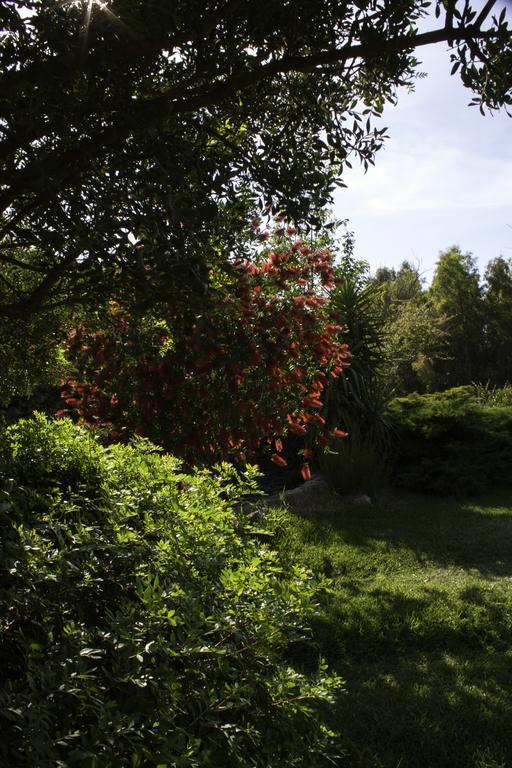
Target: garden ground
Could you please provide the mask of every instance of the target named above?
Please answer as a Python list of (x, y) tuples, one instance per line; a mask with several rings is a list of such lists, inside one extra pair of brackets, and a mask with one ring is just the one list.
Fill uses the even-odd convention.
[(500, 490), (474, 500), (458, 500), (406, 494), (385, 494), (373, 506), (332, 509), (314, 517), (283, 509), (272, 510), (274, 530), (284, 552), (331, 578), (333, 591), (325, 597), (316, 632), (319, 650), (346, 680), (347, 696), (341, 697), (335, 715), (335, 727), (342, 732), (349, 768), (510, 768), (512, 761), (512, 493)]

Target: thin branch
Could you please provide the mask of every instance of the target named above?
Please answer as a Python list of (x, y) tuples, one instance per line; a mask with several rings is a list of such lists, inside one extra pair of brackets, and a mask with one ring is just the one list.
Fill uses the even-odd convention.
[[(0, 251), (0, 261), (16, 266), (22, 269), (43, 273), (46, 271), (40, 267), (29, 264), (25, 262), (9, 256), (8, 256)], [(2, 250), (5, 246), (1, 246)]]
[[(76, 255), (72, 251), (58, 264), (48, 271), (45, 277), (26, 299), (11, 307), (11, 316), (16, 317), (30, 315), (40, 310), (46, 297), (57, 284), (69, 265), (76, 259)], [(4, 307), (3, 311), (5, 315), (8, 308)]]
[(456, 3), (456, 0), (447, 0), (446, 5), (446, 12), (445, 29), (451, 34), (447, 41), (450, 46), (454, 45), (453, 44), (453, 38), (451, 35), (453, 32), (453, 21)]
[[(264, 66), (265, 71), (261, 77), (288, 71), (313, 71), (325, 65), (340, 63), (354, 58), (371, 59), (383, 54), (386, 55), (411, 50), (424, 46), (441, 42), (448, 42), (448, 31), (444, 28), (412, 36), (404, 36), (389, 40), (384, 38), (380, 41), (376, 41), (328, 51), (307, 57), (286, 57), (280, 61), (270, 63)], [(496, 34), (492, 31), (481, 31), (471, 26), (466, 28), (459, 28), (450, 33), (453, 38), (458, 41), (488, 39)]]
[[(58, 189), (63, 189), (74, 178), (86, 169), (91, 159), (98, 157), (100, 148), (106, 150), (113, 146), (118, 146), (134, 129), (155, 124), (166, 118), (195, 111), (201, 108), (217, 105), (241, 91), (274, 76), (290, 72), (313, 72), (357, 58), (368, 59), (405, 51), (448, 40), (449, 36), (458, 41), (488, 39), (494, 36), (494, 31), (481, 31), (472, 26), (449, 31), (444, 28), (412, 36), (408, 35), (389, 40), (385, 39), (326, 51), (309, 56), (287, 56), (252, 69), (245, 69), (222, 81), (207, 84), (203, 91), (197, 88), (183, 95), (179, 86), (154, 99), (136, 101), (127, 113), (118, 113), (119, 121), (105, 129), (101, 133), (77, 143), (73, 149), (38, 158), (18, 173), (15, 182), (0, 195), (0, 212), (6, 210), (17, 198), (28, 190), (43, 177), (51, 179)], [(40, 191), (38, 196), (41, 200), (48, 193)]]
[(5, 243), (0, 246), (0, 251), (10, 249), (16, 250), (17, 249), (22, 249), (40, 245), (40, 241), (34, 240), (26, 241), (16, 241)]
[(474, 24), (479, 30), (489, 14), (496, 3), (496, 0), (488, 0), (482, 9), (476, 20)]
[(47, 304), (42, 305), (39, 310), (41, 312), (46, 312), (65, 307), (77, 307), (80, 303), (78, 298), (74, 297), (69, 297), (69, 298)]

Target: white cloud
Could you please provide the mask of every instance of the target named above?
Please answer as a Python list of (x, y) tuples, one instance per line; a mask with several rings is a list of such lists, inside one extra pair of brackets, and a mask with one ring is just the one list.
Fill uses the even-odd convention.
[(411, 211), (465, 211), (504, 206), (512, 201), (512, 160), (504, 161), (497, 157), (469, 153), (462, 148), (448, 143), (425, 142), (410, 144), (404, 147), (395, 146), (379, 157), (375, 168), (370, 169), (366, 175), (354, 174), (347, 191), (340, 195), (339, 202), (347, 211), (347, 215), (367, 214), (382, 215), (404, 213)]
[(512, 225), (512, 120), (503, 113), (482, 117), (477, 108), (468, 108), (472, 93), (463, 87), (458, 77), (450, 77), (449, 54), (437, 45), (421, 50), (422, 69), (430, 74), (428, 78), (417, 82), (416, 90), (413, 94), (402, 93), (396, 108), (388, 107), (380, 126), (388, 126), (389, 139), (366, 174), (357, 166), (344, 178), (349, 187), (337, 193), (335, 211), (340, 218), (348, 217), (356, 237), (356, 256), (369, 260), (374, 267), (383, 264), (396, 265), (406, 258), (416, 258), (428, 272), (432, 270), (439, 251), (457, 242), (463, 249), (473, 251), (480, 260), (482, 269), (488, 259), (501, 254), (512, 257), (512, 230), (506, 225)]

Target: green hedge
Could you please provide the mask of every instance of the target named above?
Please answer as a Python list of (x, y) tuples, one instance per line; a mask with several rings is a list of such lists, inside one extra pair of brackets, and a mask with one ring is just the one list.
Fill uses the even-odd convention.
[(328, 765), (337, 741), (324, 724), (324, 710), (340, 691), (341, 681), (316, 660), (308, 672), (292, 667), (295, 643), (303, 654), (307, 621), (315, 614), (315, 586), (310, 572), (283, 565), (268, 544), (270, 534), (251, 526), (240, 506), (244, 495), (254, 490), (254, 471), (241, 478), (227, 464), (213, 472), (183, 473), (177, 459), (161, 455), (146, 441), (107, 448), (66, 420), (51, 422), (40, 415), (3, 430), (0, 441), (0, 766), (108, 768), (284, 767)]
[(394, 484), (408, 489), (431, 493), (464, 495), (478, 493), (493, 484), (512, 484), (512, 407), (489, 407), (478, 404), (473, 387), (460, 387), (444, 392), (426, 395), (415, 394), (394, 399), (388, 409), (395, 432)]

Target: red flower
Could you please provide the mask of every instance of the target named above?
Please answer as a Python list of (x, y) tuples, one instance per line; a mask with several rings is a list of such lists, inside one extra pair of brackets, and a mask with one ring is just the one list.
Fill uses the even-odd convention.
[(63, 399), (67, 404), (73, 407), (80, 405), (81, 401), (80, 399), (72, 397), (67, 397)]
[(299, 424), (291, 423), (293, 424), (290, 424), (289, 430), (293, 433), (301, 436), (306, 434), (306, 431), (305, 427)]
[(315, 423), (320, 425), (323, 426), (325, 425), (325, 419), (321, 416), (318, 414), (307, 414), (306, 417), (308, 423)]
[(340, 438), (344, 438), (348, 436), (348, 433), (338, 428), (335, 428), (333, 431), (333, 436), (336, 437)]
[(300, 471), (302, 477), (304, 481), (309, 481), (311, 478), (311, 474), (310, 467), (308, 463), (304, 463)]
[(303, 404), (308, 407), (317, 408), (321, 409), (323, 407), (323, 403), (316, 397), (312, 395), (308, 395), (303, 401)]
[(281, 452), (283, 451), (283, 444), (281, 439), (279, 438), (275, 440), (275, 447), (276, 451), (280, 453)]
[(282, 457), (276, 454), (273, 454), (272, 458), (271, 456), (271, 461), (276, 465), (280, 467), (284, 467), (288, 465), (287, 464), (286, 460)]

